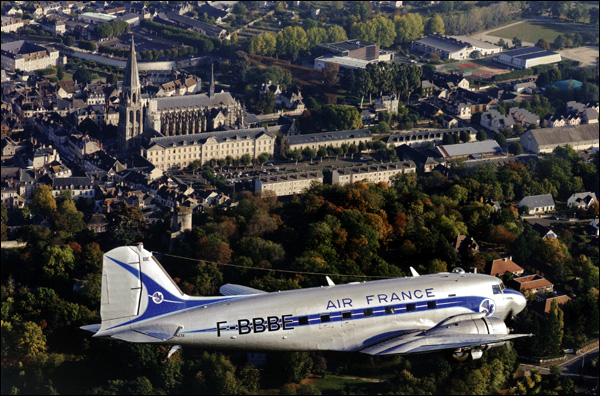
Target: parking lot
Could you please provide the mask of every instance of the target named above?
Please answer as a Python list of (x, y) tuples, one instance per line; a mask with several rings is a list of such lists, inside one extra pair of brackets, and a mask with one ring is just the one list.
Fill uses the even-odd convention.
[(562, 56), (560, 57), (575, 60), (581, 62), (581, 67), (592, 67), (596, 65), (596, 59), (599, 53), (599, 46), (582, 46), (584, 47), (573, 48), (556, 51)]

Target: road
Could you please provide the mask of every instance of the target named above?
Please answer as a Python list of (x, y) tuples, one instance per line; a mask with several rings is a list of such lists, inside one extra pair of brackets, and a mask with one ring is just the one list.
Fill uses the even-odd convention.
[[(579, 377), (582, 364), (588, 364), (593, 359), (598, 357), (600, 348), (596, 347), (580, 355), (571, 354), (567, 354), (567, 360), (556, 364), (561, 368), (561, 375), (569, 377)], [(543, 375), (550, 375), (550, 366), (539, 366), (528, 364), (520, 364), (519, 369), (525, 371), (530, 371), (534, 369), (538, 370)], [(597, 374), (594, 378), (598, 378)]]

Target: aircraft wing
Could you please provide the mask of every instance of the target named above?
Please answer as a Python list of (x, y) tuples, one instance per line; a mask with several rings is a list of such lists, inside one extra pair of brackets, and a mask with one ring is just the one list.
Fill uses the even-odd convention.
[(439, 350), (464, 348), (470, 349), (478, 346), (501, 343), (517, 338), (533, 336), (530, 334), (509, 334), (509, 330), (502, 319), (491, 317), (485, 317), (485, 312), (478, 313), (462, 314), (447, 318), (428, 330), (417, 331), (388, 338), (363, 348), (360, 352), (373, 355), (422, 353)]
[(426, 352), (449, 349), (466, 348), (503, 342), (516, 338), (530, 336), (529, 334), (512, 334), (508, 335), (494, 334), (464, 334), (446, 335), (428, 336), (409, 334), (381, 342), (361, 350), (360, 352), (372, 355), (403, 354), (421, 353)]
[(245, 286), (234, 284), (226, 284), (221, 286), (219, 290), (221, 294), (226, 296), (233, 295), (249, 295), (262, 294), (266, 294), (267, 292), (257, 289)]

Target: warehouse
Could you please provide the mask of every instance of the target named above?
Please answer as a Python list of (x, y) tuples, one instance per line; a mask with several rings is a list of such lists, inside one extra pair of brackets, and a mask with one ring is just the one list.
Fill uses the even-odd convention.
[(527, 47), (501, 53), (496, 59), (498, 62), (510, 67), (518, 69), (527, 69), (539, 65), (561, 62), (561, 58), (560, 54), (534, 46), (532, 47)]
[(576, 150), (584, 150), (590, 148), (599, 148), (599, 123), (588, 124), (566, 127), (545, 128), (533, 129), (526, 132), (520, 137), (520, 144), (526, 149), (536, 154), (543, 153), (549, 153), (559, 146), (569, 145)]

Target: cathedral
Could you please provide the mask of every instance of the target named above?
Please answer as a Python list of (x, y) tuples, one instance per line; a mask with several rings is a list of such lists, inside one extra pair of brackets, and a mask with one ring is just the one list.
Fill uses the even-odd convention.
[(217, 130), (223, 126), (233, 130), (242, 127), (244, 123), (244, 110), (240, 103), (227, 92), (214, 93), (214, 72), (211, 77), (211, 82), (208, 94), (199, 94), (154, 98), (142, 98), (134, 41), (132, 35), (130, 53), (127, 61), (120, 99), (118, 136), (119, 140), (119, 150), (123, 153), (138, 151), (141, 145), (141, 137), (144, 130), (151, 129), (158, 132), (158, 136), (169, 136), (188, 135)]

